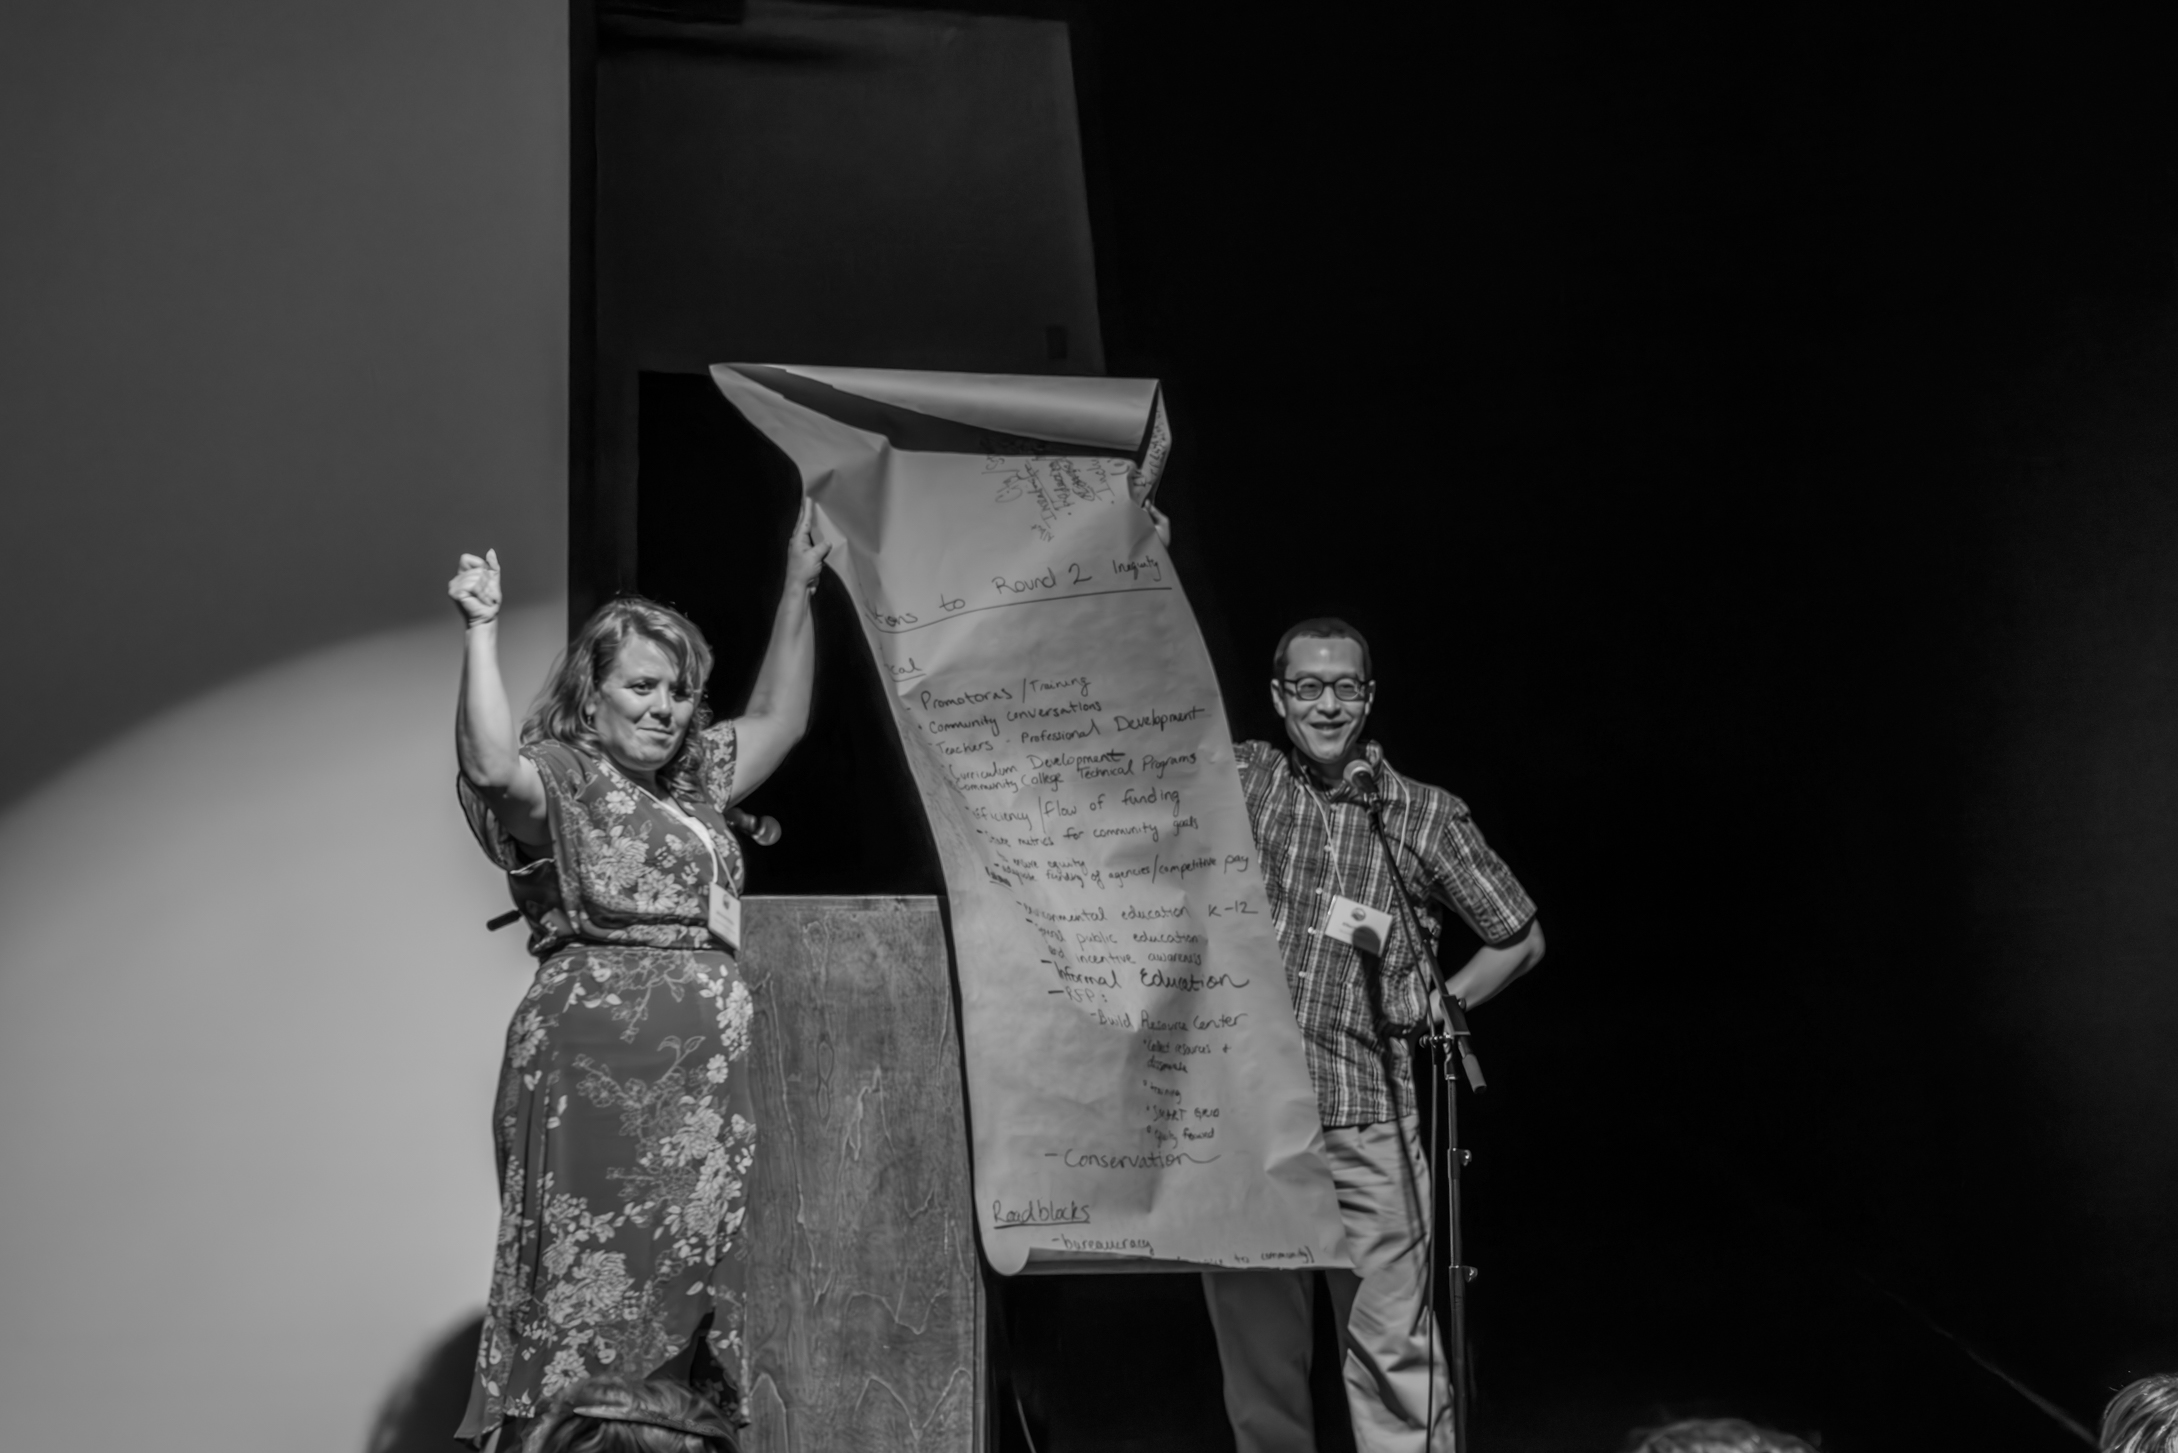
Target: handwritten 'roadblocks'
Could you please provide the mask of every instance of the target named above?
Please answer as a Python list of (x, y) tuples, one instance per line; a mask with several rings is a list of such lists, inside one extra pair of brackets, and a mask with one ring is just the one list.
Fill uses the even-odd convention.
[(1152, 383), (1137, 380), (1013, 378), (735, 365), (713, 369), (725, 396), (797, 463), (881, 671), (946, 871), (960, 976), (977, 1201), (987, 1254), (1003, 1274), (1036, 1260), (1105, 1259), (1243, 1267), (1347, 1264), (1313, 1100), (1211, 666), (1180, 584), (1143, 508), (1168, 444)]

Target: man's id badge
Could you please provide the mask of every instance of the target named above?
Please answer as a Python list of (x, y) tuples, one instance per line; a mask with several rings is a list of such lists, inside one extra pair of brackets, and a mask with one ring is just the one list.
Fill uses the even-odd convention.
[(731, 951), (738, 953), (741, 930), (741, 899), (715, 880), (710, 886), (708, 927), (710, 932)]
[(1333, 940), (1349, 943), (1360, 951), (1381, 956), (1392, 925), (1392, 915), (1340, 895), (1331, 899), (1324, 934)]

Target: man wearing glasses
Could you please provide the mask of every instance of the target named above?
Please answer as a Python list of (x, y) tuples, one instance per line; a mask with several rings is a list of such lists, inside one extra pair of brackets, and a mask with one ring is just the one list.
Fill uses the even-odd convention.
[[(1274, 656), (1273, 698), (1292, 747), (1285, 753), (1264, 742), (1236, 742), (1236, 758), (1314, 1089), (1354, 1269), (1325, 1272), (1345, 1350), (1344, 1375), (1356, 1444), (1364, 1453), (1451, 1448), (1450, 1390), (1443, 1344), (1425, 1315), (1431, 1184), (1419, 1129), (1410, 1042), (1433, 1015), (1433, 987), (1400, 918), (1391, 866), (1370, 827), (1364, 793), (1343, 778), (1350, 763), (1363, 760), (1374, 772), (1386, 829), (1410, 891), (1432, 907), (1422, 926), (1434, 954), (1444, 911), (1456, 913), (1484, 944), (1448, 980), (1449, 993), (1472, 1009), (1540, 961), (1545, 947), (1533, 905), (1513, 874), (1487, 846), (1458, 797), (1399, 775), (1361, 734), (1376, 693), (1368, 645), (1357, 630), (1337, 619), (1317, 618), (1288, 629)], [(1308, 1271), (1206, 1272), (1205, 1293), (1218, 1338), (1225, 1398), (1239, 1453), (1311, 1453), (1315, 1446), (1309, 1379), (1314, 1282)]]

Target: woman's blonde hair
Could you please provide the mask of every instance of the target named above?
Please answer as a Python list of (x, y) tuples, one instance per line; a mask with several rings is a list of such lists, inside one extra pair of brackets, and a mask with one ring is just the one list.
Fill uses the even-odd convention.
[(554, 740), (596, 755), (601, 749), (591, 719), (600, 689), (626, 643), (636, 637), (652, 642), (675, 664), (675, 685), (695, 699), (694, 713), (673, 756), (657, 772), (659, 783), (678, 797), (697, 792), (701, 734), (711, 717), (703, 693), (713, 666), (713, 655), (700, 630), (679, 612), (638, 596), (623, 596), (599, 608), (563, 649), (521, 731), (525, 746)]

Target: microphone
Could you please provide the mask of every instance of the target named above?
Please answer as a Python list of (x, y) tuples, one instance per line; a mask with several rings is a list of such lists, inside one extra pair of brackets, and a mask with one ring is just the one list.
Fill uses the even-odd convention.
[(770, 846), (779, 841), (782, 835), (782, 828), (777, 820), (769, 816), (759, 818), (739, 808), (728, 808), (725, 814), (730, 826), (752, 839), (758, 846)]
[(1343, 772), (1344, 782), (1367, 800), (1374, 801), (1380, 792), (1376, 771), (1365, 759), (1357, 758), (1348, 763)]
[(1487, 1086), (1479, 1059), (1473, 1052), (1470, 1042), (1471, 1033), (1465, 1016), (1463, 1000), (1447, 995), (1443, 1000), (1446, 1010), (1449, 1030), (1466, 1076), (1473, 1091), (1478, 1094), (1484, 1092)]

